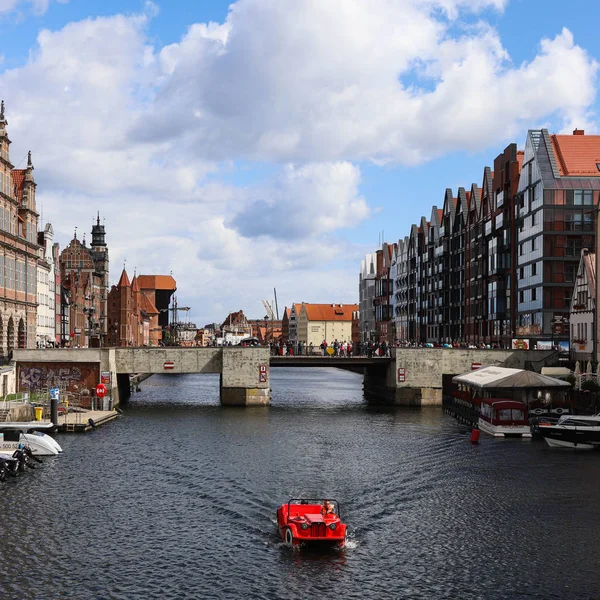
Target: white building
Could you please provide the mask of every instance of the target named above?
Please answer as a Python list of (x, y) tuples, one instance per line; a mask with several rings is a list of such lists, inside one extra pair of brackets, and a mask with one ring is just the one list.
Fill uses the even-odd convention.
[(581, 252), (581, 256), (574, 286), (570, 309), (570, 345), (574, 359), (582, 361), (595, 360), (594, 353), (594, 329), (596, 306), (596, 263), (595, 254), (584, 248)]
[(53, 227), (48, 223), (42, 232), (38, 232), (38, 241), (39, 247), (37, 269), (37, 301), (36, 344), (39, 348), (54, 346), (56, 341), (56, 314), (55, 265), (53, 255)]

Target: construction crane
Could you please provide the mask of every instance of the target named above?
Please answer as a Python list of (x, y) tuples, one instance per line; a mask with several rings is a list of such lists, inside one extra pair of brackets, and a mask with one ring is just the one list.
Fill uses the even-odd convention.
[(269, 318), (272, 322), (275, 318), (274, 312), (270, 304), (267, 300), (262, 300), (263, 305), (266, 311), (268, 319)]

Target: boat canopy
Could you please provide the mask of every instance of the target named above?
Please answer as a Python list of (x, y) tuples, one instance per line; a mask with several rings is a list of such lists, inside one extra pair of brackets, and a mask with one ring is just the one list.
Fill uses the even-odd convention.
[(568, 382), (534, 372), (525, 370), (502, 367), (491, 366), (486, 367), (461, 375), (453, 377), (453, 382), (477, 389), (535, 389), (564, 388), (571, 387)]

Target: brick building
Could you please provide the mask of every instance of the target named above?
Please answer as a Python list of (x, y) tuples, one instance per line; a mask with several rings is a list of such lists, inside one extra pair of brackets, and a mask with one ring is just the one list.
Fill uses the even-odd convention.
[[(150, 288), (142, 289), (139, 282), (140, 278), (135, 276), (131, 283), (125, 269), (123, 269), (119, 282), (113, 286), (108, 294), (108, 346), (158, 346), (162, 338), (162, 329), (159, 324), (159, 318), (160, 312), (154, 303), (156, 289)], [(144, 285), (149, 285), (150, 281), (146, 280)], [(155, 276), (144, 276), (148, 279)]]
[(59, 260), (61, 281), (65, 296), (64, 310), (68, 312), (68, 321), (69, 333), (63, 332), (63, 344), (67, 343), (66, 335), (70, 336), (70, 344), (77, 347), (98, 347), (105, 346), (107, 341), (107, 305), (109, 266), (108, 250), (105, 239), (105, 229), (98, 214), (97, 222), (92, 228), (92, 244), (88, 247), (84, 238), (80, 241), (76, 234), (69, 244), (60, 254)]
[(33, 175), (34, 166), (29, 152), (26, 169), (15, 169), (10, 161), (10, 140), (7, 133), (8, 122), (5, 116), (4, 101), (0, 106), (0, 354), (6, 355), (14, 348), (32, 348), (36, 346), (37, 272), (38, 250), (37, 236), (36, 187)]

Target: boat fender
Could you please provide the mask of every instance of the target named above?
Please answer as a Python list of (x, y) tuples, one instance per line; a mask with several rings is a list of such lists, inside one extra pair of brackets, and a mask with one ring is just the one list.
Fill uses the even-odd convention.
[(470, 439), (471, 443), (476, 444), (479, 442), (480, 432), (479, 428), (474, 427), (471, 432), (471, 436)]
[(123, 412), (119, 407), (115, 407), (115, 411), (119, 414), (123, 414)]
[(293, 543), (293, 537), (292, 532), (290, 528), (286, 528), (285, 533), (285, 541), (287, 544), (292, 545)]
[(94, 429), (96, 428), (96, 425), (93, 419), (89, 418), (88, 420), (88, 424)]

